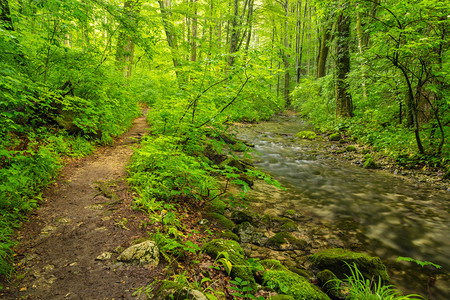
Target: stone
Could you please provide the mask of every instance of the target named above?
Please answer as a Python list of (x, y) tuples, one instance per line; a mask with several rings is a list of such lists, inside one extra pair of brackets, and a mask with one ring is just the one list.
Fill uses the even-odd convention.
[(218, 222), (223, 228), (231, 230), (232, 229), (235, 227), (235, 223), (223, 215), (218, 213), (208, 213), (208, 216), (218, 221)]
[(385, 282), (389, 282), (389, 277), (387, 273), (386, 268), (379, 257), (374, 257), (361, 253), (354, 252), (340, 248), (335, 248), (331, 249), (327, 249), (314, 254), (309, 257), (313, 267), (319, 270), (323, 270), (327, 269), (334, 273), (339, 279), (346, 279), (347, 277), (352, 275), (349, 266), (355, 265), (366, 279), (370, 279), (380, 277)]
[(271, 287), (279, 293), (281, 292), (284, 294), (291, 296), (295, 299), (322, 300), (329, 300), (330, 298), (318, 288), (312, 284), (305, 278), (295, 273), (288, 270), (284, 267), (277, 264), (273, 264), (277, 267), (274, 268), (266, 269), (262, 277), (263, 284)]
[(336, 133), (335, 134), (331, 134), (329, 137), (329, 140), (332, 141), (339, 141), (341, 138), (340, 134)]
[(241, 242), (244, 243), (248, 243), (252, 242), (252, 238), (255, 231), (254, 226), (252, 225), (248, 222), (244, 222), (242, 223), (237, 225), (233, 230), (233, 232), (239, 236)]
[(226, 231), (219, 233), (217, 236), (220, 238), (232, 240), (239, 242), (239, 236), (232, 232), (233, 231), (227, 230)]
[(118, 256), (117, 261), (131, 264), (140, 265), (150, 265), (157, 266), (159, 263), (159, 250), (155, 242), (150, 240), (134, 245), (126, 249)]
[(197, 290), (188, 287), (179, 283), (171, 281), (163, 281), (162, 284), (156, 292), (155, 294), (147, 298), (148, 299), (162, 300), (181, 299), (206, 300), (208, 299), (204, 294)]
[(250, 287), (255, 290), (256, 288), (256, 283), (250, 267), (247, 260), (244, 257), (244, 251), (238, 242), (231, 240), (215, 239), (203, 245), (202, 250), (214, 259), (217, 259), (217, 257), (223, 257), (229, 261), (232, 264), (231, 275), (232, 278), (238, 277), (249, 282)]
[(311, 131), (301, 131), (296, 134), (296, 137), (298, 137), (302, 139), (314, 140), (317, 136), (315, 132)]
[(95, 260), (103, 261), (108, 260), (110, 260), (111, 259), (113, 254), (110, 252), (105, 252), (103, 253), (98, 256), (97, 256)]
[(237, 224), (240, 224), (246, 222), (253, 222), (253, 217), (246, 213), (247, 212), (239, 211), (233, 211), (231, 215), (231, 220)]
[(377, 168), (377, 165), (374, 159), (370, 156), (366, 158), (363, 164), (363, 168), (368, 169), (373, 169)]
[(268, 246), (273, 249), (278, 250), (300, 250), (305, 248), (308, 244), (306, 241), (298, 239), (291, 235), (290, 233), (286, 232), (280, 232), (276, 234), (272, 238), (268, 239), (267, 246)]
[(319, 286), (332, 298), (335, 299), (345, 299), (345, 295), (341, 290), (341, 282), (336, 276), (334, 273), (327, 269), (318, 273), (317, 276)]

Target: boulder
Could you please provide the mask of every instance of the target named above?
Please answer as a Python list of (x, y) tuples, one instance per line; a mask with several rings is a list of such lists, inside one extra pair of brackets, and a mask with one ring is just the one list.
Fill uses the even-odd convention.
[(142, 265), (150, 265), (157, 266), (159, 263), (159, 249), (154, 241), (147, 240), (141, 243), (132, 246), (126, 249), (118, 256), (117, 261), (131, 264)]
[(329, 140), (332, 141), (339, 141), (341, 138), (340, 134), (336, 133), (335, 134), (331, 134), (329, 137)]
[(218, 213), (208, 213), (208, 216), (218, 221), (218, 222), (223, 228), (228, 229), (230, 230), (234, 228), (235, 226), (234, 222), (229, 219), (223, 215)]
[(231, 277), (234, 278), (238, 277), (249, 282), (249, 286), (254, 290), (256, 290), (256, 283), (249, 264), (247, 260), (244, 257), (244, 252), (241, 246), (235, 241), (231, 240), (215, 239), (210, 242), (206, 243), (201, 249), (214, 259), (218, 257), (223, 257), (229, 261), (232, 265), (231, 272)]
[(341, 282), (336, 276), (334, 273), (327, 269), (318, 273), (317, 276), (318, 281), (319, 285), (331, 298), (336, 299), (345, 299), (346, 297), (341, 287)]
[(240, 224), (246, 222), (250, 222), (250, 224), (253, 220), (252, 216), (251, 216), (245, 212), (241, 211), (233, 211), (231, 215), (231, 220), (237, 224)]
[(187, 286), (171, 281), (163, 281), (161, 285), (154, 295), (148, 299), (162, 300), (181, 299), (206, 300), (208, 299), (204, 294), (197, 290), (190, 288)]
[(389, 282), (389, 277), (386, 271), (386, 268), (379, 257), (374, 257), (361, 253), (354, 252), (340, 248), (335, 248), (333, 249), (327, 249), (312, 255), (309, 258), (312, 263), (312, 267), (313, 267), (319, 270), (323, 270), (327, 269), (334, 273), (339, 279), (346, 279), (347, 277), (352, 275), (349, 266), (355, 265), (365, 278), (371, 280), (369, 279), (380, 277), (385, 282)]
[(280, 232), (268, 240), (267, 245), (268, 246), (273, 249), (278, 250), (301, 250), (305, 248), (308, 244), (306, 241), (299, 239), (296, 238), (289, 233), (287, 232)]
[[(329, 300), (330, 298), (318, 288), (312, 284), (305, 278), (295, 273), (290, 271), (275, 260), (268, 260), (260, 262), (266, 270), (263, 274), (262, 279), (264, 285), (272, 288), (276, 291), (292, 297), (295, 299), (314, 300)], [(280, 298), (283, 299), (290, 299), (288, 298)]]
[(296, 134), (296, 137), (298, 137), (302, 139), (314, 140), (316, 137), (317, 136), (315, 132), (311, 131), (301, 131)]
[(244, 222), (242, 223), (237, 225), (233, 230), (233, 232), (239, 236), (241, 242), (244, 243), (251, 243), (252, 241), (253, 235), (255, 232), (254, 226), (252, 225), (248, 222)]

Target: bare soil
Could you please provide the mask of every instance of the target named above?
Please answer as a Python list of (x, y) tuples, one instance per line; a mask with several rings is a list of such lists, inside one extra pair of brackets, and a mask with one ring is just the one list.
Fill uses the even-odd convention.
[[(15, 250), (16, 278), (6, 284), (6, 288), (0, 292), (0, 299), (133, 299), (136, 288), (142, 287), (162, 273), (161, 267), (156, 268), (118, 265), (113, 260), (121, 250), (131, 245), (133, 240), (149, 235), (139, 226), (146, 218), (145, 214), (133, 210), (131, 204), (133, 195), (126, 182), (126, 166), (133, 152), (133, 145), (146, 133), (148, 125), (143, 117), (137, 118), (131, 130), (116, 141), (112, 146), (102, 147), (89, 157), (70, 161), (65, 167), (55, 183), (44, 192), (41, 208), (30, 216), (30, 221), (25, 224), (18, 233), (19, 243)], [(114, 253), (111, 260), (97, 260), (98, 256), (107, 251)]]

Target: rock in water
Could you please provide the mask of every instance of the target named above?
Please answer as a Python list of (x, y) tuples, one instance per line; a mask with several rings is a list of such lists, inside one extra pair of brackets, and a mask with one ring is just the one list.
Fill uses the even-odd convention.
[(131, 264), (142, 265), (150, 265), (157, 266), (159, 263), (159, 250), (155, 242), (149, 240), (132, 246), (123, 251), (118, 257), (117, 260), (118, 261)]

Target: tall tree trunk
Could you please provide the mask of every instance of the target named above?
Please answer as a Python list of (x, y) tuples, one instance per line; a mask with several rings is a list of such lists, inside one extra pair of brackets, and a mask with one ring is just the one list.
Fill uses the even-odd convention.
[(320, 43), (318, 60), (317, 61), (317, 78), (325, 77), (326, 73), (326, 63), (329, 51), (329, 47), (328, 42), (330, 38), (330, 30), (329, 25), (323, 25), (322, 28), (322, 33)]
[(337, 56), (336, 67), (337, 71), (336, 86), (336, 115), (339, 117), (353, 117), (353, 106), (351, 96), (348, 90), (349, 86), (348, 87), (347, 77), (350, 70), (350, 54), (349, 50), (350, 34), (350, 19), (344, 12), (338, 17), (337, 32), (338, 33), (337, 40)]
[(305, 1), (305, 3), (303, 19), (302, 33), (301, 37), (299, 53), (299, 60), (298, 65), (296, 71), (296, 81), (298, 84), (300, 80), (301, 70), (302, 56), (303, 50), (303, 44), (305, 29), (306, 19), (307, 5), (307, 1)]
[(123, 68), (123, 72), (125, 77), (130, 77), (132, 72), (132, 68), (134, 55), (135, 45), (133, 40), (129, 33), (133, 26), (137, 25), (137, 21), (135, 16), (139, 11), (139, 0), (127, 0), (124, 5), (124, 13), (129, 16), (126, 21), (125, 21), (129, 28), (122, 29), (119, 34), (117, 44), (116, 57), (116, 61), (121, 68)]
[(362, 79), (361, 87), (362, 89), (364, 102), (367, 102), (367, 98), (366, 77), (366, 66), (362, 56), (365, 50), (364, 43), (364, 36), (362, 27), (361, 22), (361, 16), (359, 11), (357, 11), (357, 17), (356, 28), (358, 39), (358, 49), (360, 56), (361, 75)]
[(190, 59), (192, 62), (196, 62), (197, 60), (197, 34), (198, 28), (197, 9), (197, 3), (196, 5), (197, 0), (191, 0), (193, 5), (194, 11), (194, 16), (192, 19), (192, 27), (191, 46), (191, 52)]
[(238, 33), (239, 35), (238, 29), (239, 5), (239, 0), (233, 0), (233, 5), (234, 11), (231, 22), (231, 31), (230, 44), (228, 60), (228, 64), (229, 66), (233, 66), (235, 62), (235, 56), (234, 56), (238, 46), (239, 38)]
[(285, 71), (284, 78), (284, 85), (283, 94), (285, 102), (285, 105), (288, 109), (291, 105), (290, 96), (290, 70), (289, 55), (288, 51), (289, 47), (289, 0), (285, 0), (284, 5), (285, 12), (284, 37), (284, 50), (282, 54)]
[(158, 1), (160, 8), (161, 16), (166, 37), (170, 50), (171, 48), (172, 54), (172, 59), (175, 70), (176, 75), (178, 80), (182, 80), (181, 75), (181, 74), (178, 69), (179, 65), (178, 57), (177, 54), (177, 50), (178, 48), (176, 36), (170, 22), (169, 17), (168, 19), (169, 14), (164, 0), (158, 0)]

